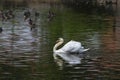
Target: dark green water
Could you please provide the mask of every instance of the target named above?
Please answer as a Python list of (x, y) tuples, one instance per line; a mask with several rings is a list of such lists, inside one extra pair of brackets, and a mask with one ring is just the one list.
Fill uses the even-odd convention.
[[(69, 8), (59, 5), (55, 5), (51, 6), (47, 4), (33, 5), (33, 4), (28, 7), (18, 7), (14, 9), (15, 19), (2, 22), (0, 22), (4, 30), (0, 35), (0, 80), (116, 80), (120, 79), (120, 53), (119, 55), (120, 49), (120, 43), (119, 30), (120, 30), (119, 26), (113, 27), (113, 22), (111, 18), (106, 19), (103, 15), (99, 15), (94, 13), (89, 13), (89, 14), (77, 12)], [(84, 59), (82, 59), (81, 64), (73, 65), (68, 64), (61, 61), (61, 66), (55, 62), (54, 62), (52, 49), (58, 37), (62, 37), (65, 39), (65, 43), (72, 39), (73, 40), (80, 41), (86, 48), (90, 48), (90, 50), (84, 55)], [(32, 19), (35, 19), (34, 14), (34, 10), (38, 11), (40, 14), (40, 16), (36, 18), (37, 29), (30, 31), (30, 26), (29, 28), (28, 22), (24, 21), (23, 12), (26, 8), (30, 9), (30, 10), (32, 14)], [(51, 21), (48, 21), (47, 15), (49, 10), (54, 11), (55, 15)]]

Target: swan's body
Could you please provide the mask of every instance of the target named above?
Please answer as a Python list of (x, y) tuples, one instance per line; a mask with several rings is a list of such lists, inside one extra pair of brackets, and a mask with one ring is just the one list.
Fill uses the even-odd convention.
[(66, 53), (64, 54), (69, 53), (81, 53), (86, 51), (90, 49), (84, 49), (84, 47), (82, 47), (81, 43), (76, 41), (74, 41), (72, 40), (67, 43), (61, 48), (57, 50), (58, 47), (64, 42), (63, 38), (59, 38), (58, 41), (58, 43), (56, 43), (53, 49), (54, 55), (53, 55), (55, 59), (57, 54), (58, 55), (61, 53)]

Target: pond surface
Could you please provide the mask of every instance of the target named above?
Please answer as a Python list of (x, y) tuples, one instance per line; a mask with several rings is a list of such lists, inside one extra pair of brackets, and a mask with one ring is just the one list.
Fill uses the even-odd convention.
[[(93, 13), (89, 13), (89, 14), (77, 12), (69, 8), (63, 7), (65, 6), (55, 5), (51, 6), (51, 5), (42, 4), (40, 5), (33, 5), (28, 7), (22, 8), (19, 7), (13, 10), (14, 15), (15, 13), (15, 18), (10, 20), (4, 21), (0, 21), (0, 26), (2, 26), (3, 30), (3, 31), (0, 35), (0, 80), (67, 80), (116, 80), (120, 79), (120, 28), (117, 23), (114, 28), (113, 25), (113, 19), (110, 17), (104, 17), (104, 16)], [(80, 41), (85, 48), (90, 48), (90, 50), (85, 53), (82, 57), (81, 63), (75, 65), (69, 64), (60, 59), (56, 64), (55, 60), (54, 62), (52, 49), (56, 41), (59, 37), (63, 37), (65, 41), (65, 43), (69, 41), (69, 40), (73, 40)], [(31, 13), (31, 18), (35, 21), (36, 25), (36, 28), (31, 31), (29, 25), (27, 21), (24, 21), (24, 18), (23, 13), (25, 9), (29, 9)], [(54, 16), (49, 22), (48, 18), (48, 14), (49, 10), (53, 11), (55, 15)], [(35, 10), (39, 12), (39, 17), (34, 17), (34, 12)], [(117, 20), (118, 22), (119, 24), (119, 20)]]

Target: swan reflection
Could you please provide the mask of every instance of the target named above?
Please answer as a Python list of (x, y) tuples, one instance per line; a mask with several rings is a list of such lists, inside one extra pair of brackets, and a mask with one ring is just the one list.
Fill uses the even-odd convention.
[(61, 69), (63, 69), (64, 63), (67, 63), (71, 65), (81, 64), (81, 59), (83, 59), (78, 56), (80, 55), (74, 55), (67, 53), (53, 53), (54, 60), (60, 68)]

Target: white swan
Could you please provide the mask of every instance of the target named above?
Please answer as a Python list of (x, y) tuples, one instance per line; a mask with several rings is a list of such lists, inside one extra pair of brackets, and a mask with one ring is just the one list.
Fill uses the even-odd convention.
[(53, 56), (55, 60), (57, 55), (58, 55), (62, 57), (60, 54), (63, 53), (61, 54), (72, 53), (81, 53), (86, 51), (90, 49), (88, 48), (89, 49), (84, 49), (84, 48), (81, 44), (80, 42), (74, 41), (72, 40), (67, 43), (61, 48), (57, 50), (57, 49), (64, 41), (64, 39), (63, 38), (59, 38), (57, 41), (57, 42), (53, 48), (53, 54), (54, 52)]

